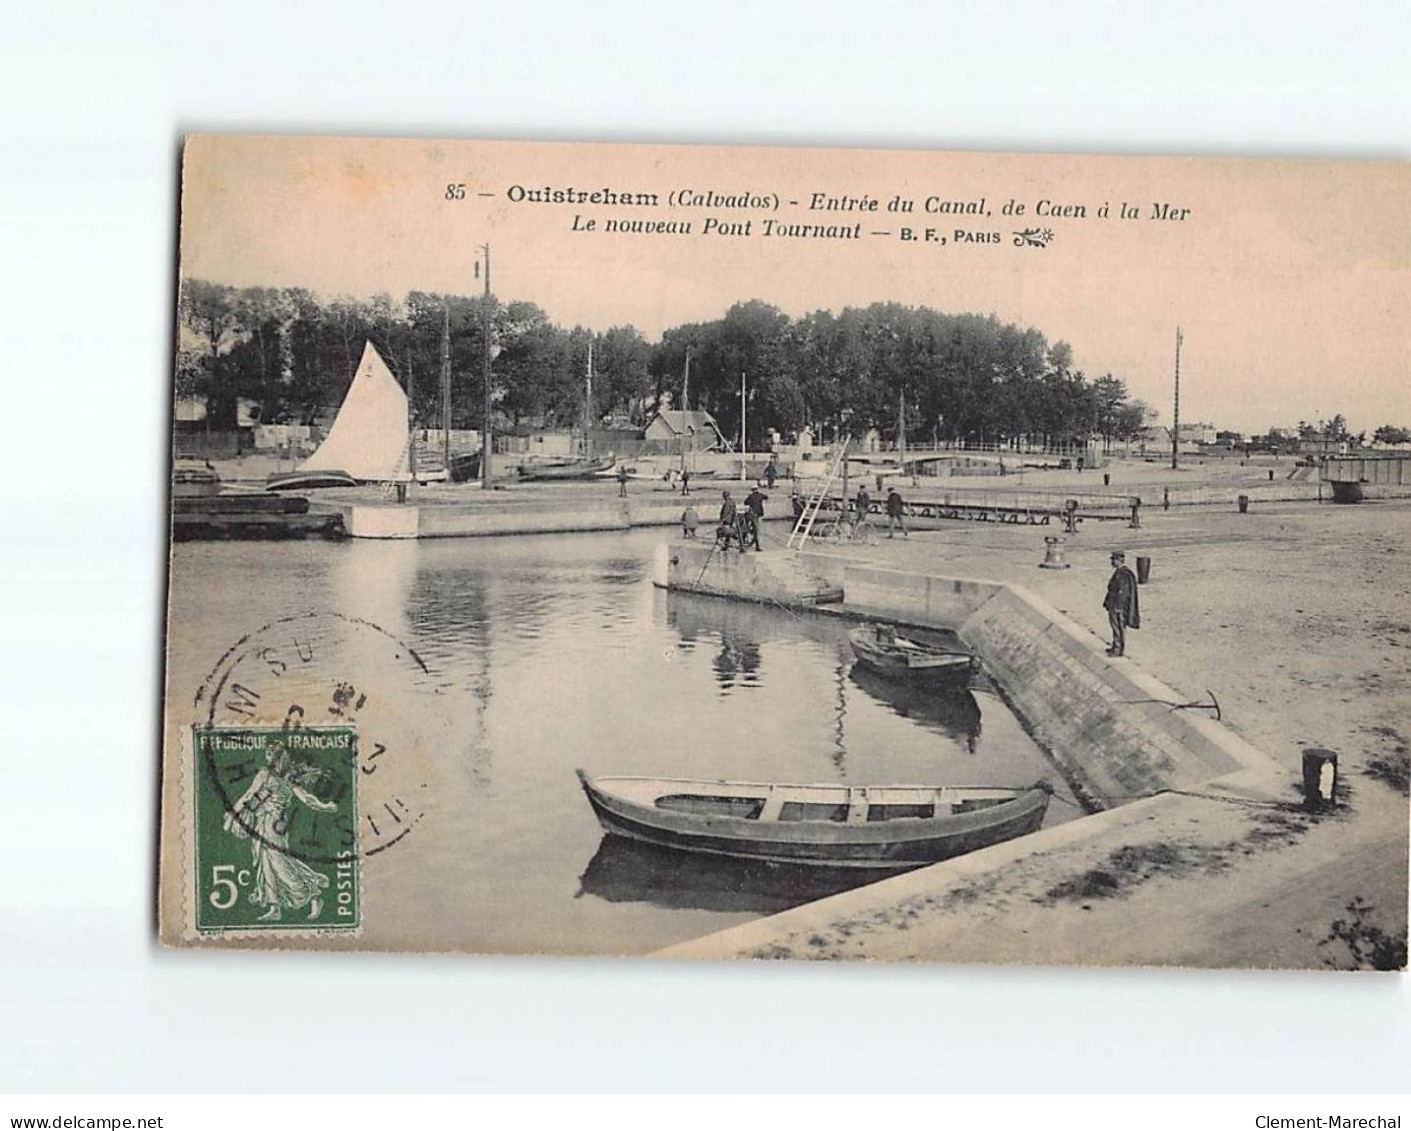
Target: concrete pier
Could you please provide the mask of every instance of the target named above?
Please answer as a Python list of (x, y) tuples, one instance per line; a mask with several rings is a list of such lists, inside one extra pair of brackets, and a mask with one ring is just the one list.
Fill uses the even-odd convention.
[[(796, 958), (1050, 964), (1306, 967), (1356, 965), (1330, 932), (1355, 896), (1374, 908), (1378, 927), (1403, 938), (1407, 844), (1404, 710), (1406, 617), (1387, 612), (1410, 598), (1405, 572), (1389, 569), (1411, 540), (1411, 506), (1385, 502), (1362, 508), (1273, 503), (1254, 517), (1225, 506), (1158, 513), (1140, 531), (1105, 522), (1071, 540), (1069, 571), (1039, 571), (1041, 534), (1031, 529), (956, 522), (943, 533), (818, 555), (813, 565), (844, 585), (843, 610), (955, 630), (979, 651), (1067, 776), (1082, 773), (1101, 812), (986, 850), (895, 877), (662, 951), (676, 958)], [(1129, 639), (1128, 659), (1106, 658), (1101, 598), (1113, 549), (1158, 556), (1162, 567), (1142, 590), (1143, 628)], [(1348, 793), (1326, 814), (1303, 810), (1298, 754), (1313, 742), (1339, 751)], [(1217, 689), (1225, 720), (1166, 704), (1205, 700), (1205, 687)]]
[(1250, 772), (1278, 790), (1283, 772), (1270, 758), (1200, 712), (1172, 709), (1184, 697), (1128, 659), (1107, 657), (1104, 643), (1027, 588), (993, 581), (934, 575), (878, 567), (828, 554), (777, 550), (763, 554), (714, 551), (710, 545), (674, 541), (664, 548), (666, 588), (750, 600), (766, 600), (803, 607), (811, 602), (799, 597), (820, 586), (841, 588), (842, 603), (831, 606), (835, 611), (952, 632), (977, 652), (1035, 738), (1044, 745), (1070, 785), (1091, 808), (1105, 809), (1163, 790), (1190, 787), (1237, 772)]
[[(422, 488), (402, 505), (370, 489), (320, 492), (312, 504), (314, 510), (342, 515), (345, 530), (354, 538), (443, 538), (626, 530), (641, 527), (679, 527), (684, 509), (692, 504), (698, 512), (704, 537), (712, 528), (723, 490), (731, 490), (736, 501), (742, 501), (749, 487), (727, 483), (698, 491), (687, 497), (664, 491), (633, 493), (622, 499), (600, 488), (497, 491), (487, 496), (467, 488)], [(774, 491), (765, 503), (766, 521), (793, 518), (787, 491)]]

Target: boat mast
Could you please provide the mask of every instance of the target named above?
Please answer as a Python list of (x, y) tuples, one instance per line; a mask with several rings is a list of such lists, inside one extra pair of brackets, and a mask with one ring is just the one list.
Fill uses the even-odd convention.
[(482, 489), (488, 492), (491, 488), (492, 478), (491, 471), (493, 440), (491, 428), (492, 417), (491, 364), (492, 357), (491, 334), (491, 310), (490, 247), (488, 241), (482, 248), (484, 256), (484, 294), (482, 306), (483, 365), (484, 385), (484, 416), (482, 430), (482, 444), (481, 467)]
[(416, 440), (415, 385), (411, 346), (409, 342), (407, 349), (407, 384), (409, 440), (408, 445), (408, 457), (409, 473), (413, 484), (416, 480), (416, 453), (415, 444)]
[(688, 410), (688, 398), (691, 352), (691, 347), (688, 343), (686, 348), (681, 400), (681, 412), (682, 418), (678, 435), (678, 443), (681, 469), (683, 473), (686, 469), (685, 446), (686, 420), (686, 414)]

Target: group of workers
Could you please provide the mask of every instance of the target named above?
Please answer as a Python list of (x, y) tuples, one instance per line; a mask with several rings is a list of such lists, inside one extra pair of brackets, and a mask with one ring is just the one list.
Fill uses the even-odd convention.
[[(1125, 655), (1126, 629), (1140, 627), (1140, 618), (1136, 576), (1126, 567), (1124, 552), (1116, 551), (1110, 555), (1113, 571), (1104, 600), (1104, 607), (1109, 616), (1112, 641), (1106, 653), (1110, 656)], [(759, 527), (767, 497), (756, 484), (745, 499), (743, 507), (737, 505), (728, 489), (723, 491), (716, 532), (716, 547), (727, 550), (734, 544), (742, 553), (751, 547), (760, 552)], [(896, 487), (891, 487), (883, 506), (888, 518), (888, 538), (893, 537), (897, 528), (909, 539), (904, 517), (905, 503)], [(860, 522), (871, 510), (871, 496), (864, 484), (859, 489), (851, 508), (855, 514), (854, 522)], [(700, 519), (693, 505), (688, 505), (682, 515), (683, 535), (689, 539), (696, 539)], [(799, 516), (806, 505), (802, 497), (795, 492), (793, 499), (795, 518)], [(772, 488), (774, 479), (767, 473), (766, 481)]]
[[(894, 486), (889, 489), (883, 508), (888, 518), (888, 537), (893, 538), (899, 529), (905, 538), (909, 538), (909, 533), (905, 521), (905, 511), (906, 505), (898, 489)], [(872, 498), (865, 485), (859, 488), (854, 500), (847, 509), (848, 518), (855, 528), (871, 512)], [(795, 493), (792, 499), (795, 519), (801, 516), (807, 505), (802, 495)]]
[[(733, 543), (742, 553), (752, 547), (757, 551), (763, 552), (759, 537), (759, 525), (764, 515), (764, 505), (768, 498), (756, 484), (746, 498), (743, 507), (736, 504), (730, 491), (723, 491), (716, 530), (717, 547), (728, 550)], [(683, 535), (694, 540), (699, 524), (699, 516), (693, 505), (688, 505), (682, 515)]]

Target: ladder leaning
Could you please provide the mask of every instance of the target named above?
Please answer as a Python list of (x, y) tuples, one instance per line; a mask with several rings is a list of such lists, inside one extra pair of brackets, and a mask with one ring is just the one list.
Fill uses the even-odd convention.
[(821, 486), (807, 500), (803, 510), (799, 515), (787, 543), (789, 549), (802, 549), (810, 534), (821, 506), (846, 460), (851, 438), (846, 436), (841, 442)]

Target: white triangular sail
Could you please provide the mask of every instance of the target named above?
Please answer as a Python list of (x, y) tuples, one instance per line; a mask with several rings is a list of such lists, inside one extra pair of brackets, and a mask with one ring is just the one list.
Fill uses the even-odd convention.
[(361, 481), (409, 480), (406, 451), (410, 439), (407, 396), (372, 344), (367, 342), (359, 365), (344, 400), (324, 441), (298, 468), (302, 471), (341, 470)]

